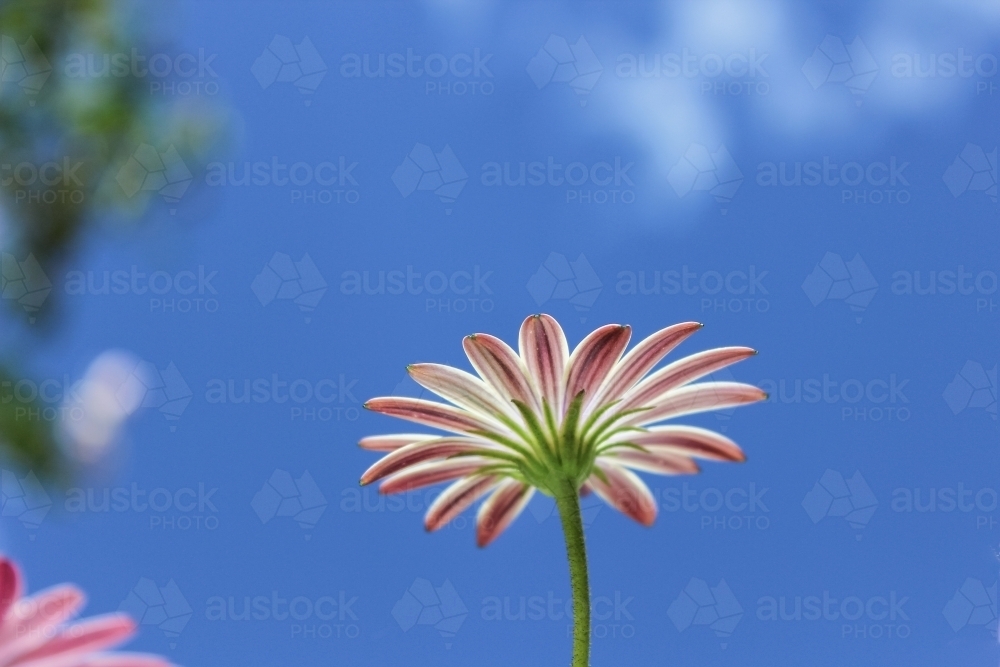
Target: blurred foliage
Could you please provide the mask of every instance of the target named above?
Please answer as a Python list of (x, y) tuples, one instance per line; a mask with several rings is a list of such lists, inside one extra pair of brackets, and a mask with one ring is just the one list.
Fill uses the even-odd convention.
[[(139, 144), (197, 148), (211, 144), (220, 124), (209, 109), (167, 103), (168, 98), (150, 95), (149, 83), (136, 76), (95, 76), (70, 70), (68, 56), (89, 57), (102, 64), (105, 54), (128, 54), (145, 49), (144, 35), (130, 26), (149, 24), (128, 15), (129, 6), (106, 0), (0, 0), (0, 237), (4, 300), (19, 311), (42, 318), (55, 300), (40, 292), (35, 300), (24, 292), (34, 266), (44, 270), (41, 275), (56, 275), (53, 268), (71, 252), (73, 244), (98, 217), (140, 216), (148, 198), (124, 192), (114, 178)], [(56, 467), (57, 451), (50, 423), (15, 419), (13, 404), (0, 403), (0, 443), (18, 459), (38, 471), (52, 471)], [(30, 359), (19, 358), (4, 371), (0, 363), (0, 379), (11, 377), (10, 367), (31, 368)], [(40, 177), (45, 164), (47, 179)]]
[(4, 387), (0, 394), (0, 439), (17, 464), (33, 470), (39, 477), (52, 478), (58, 471), (57, 460), (58, 456), (52, 434), (41, 422), (40, 416), (45, 408), (50, 407), (43, 404), (37, 397), (29, 402), (19, 402), (15, 400), (5, 400), (13, 397), (13, 392), (18, 380), (0, 368), (0, 387)]

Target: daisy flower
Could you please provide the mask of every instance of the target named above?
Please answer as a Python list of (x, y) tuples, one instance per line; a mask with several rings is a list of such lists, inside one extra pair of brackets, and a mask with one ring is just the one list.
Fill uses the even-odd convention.
[(42, 591), (32, 596), (24, 596), (23, 581), (18, 568), (12, 561), (0, 556), (0, 667), (172, 667), (167, 660), (154, 655), (101, 652), (130, 638), (135, 633), (135, 622), (125, 614), (109, 614), (69, 623), (85, 602), (85, 594), (73, 585), (63, 584)]
[(445, 435), (409, 433), (366, 437), (359, 443), (362, 448), (387, 453), (361, 476), (362, 485), (380, 481), (380, 492), (390, 494), (451, 482), (428, 508), (424, 523), (428, 531), (438, 530), (484, 496), (477, 515), (477, 543), (485, 547), (506, 529), (538, 491), (555, 498), (565, 531), (574, 597), (574, 666), (586, 667), (589, 653), (589, 596), (579, 494), (592, 492), (643, 526), (654, 523), (658, 505), (637, 472), (670, 475), (695, 474), (700, 470), (696, 459), (741, 462), (746, 458), (737, 444), (718, 433), (698, 427), (659, 423), (691, 414), (734, 407), (766, 399), (766, 394), (755, 386), (733, 382), (695, 381), (757, 353), (746, 347), (716, 348), (688, 356), (652, 371), (677, 346), (703, 326), (689, 321), (659, 330), (625, 353), (631, 334), (630, 326), (611, 324), (595, 329), (571, 353), (561, 326), (549, 315), (532, 315), (521, 324), (518, 353), (494, 335), (472, 334), (462, 343), (477, 376), (449, 366), (424, 362), (407, 367), (408, 373), (417, 382), (449, 403), (402, 397), (373, 398), (364, 405), (367, 409), (449, 432)]

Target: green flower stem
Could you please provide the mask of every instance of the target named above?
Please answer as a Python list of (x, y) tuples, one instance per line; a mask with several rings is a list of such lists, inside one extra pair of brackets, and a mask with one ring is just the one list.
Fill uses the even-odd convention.
[(555, 496), (564, 532), (570, 569), (571, 584), (573, 599), (573, 622), (574, 626), (572, 667), (589, 667), (589, 657), (591, 632), (590, 621), (590, 600), (585, 541), (578, 492), (574, 485), (567, 481)]

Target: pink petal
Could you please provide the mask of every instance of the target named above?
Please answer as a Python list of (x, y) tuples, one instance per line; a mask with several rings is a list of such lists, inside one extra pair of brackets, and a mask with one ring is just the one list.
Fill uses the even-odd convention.
[(539, 406), (535, 392), (527, 376), (527, 370), (519, 357), (506, 343), (496, 337), (486, 334), (474, 334), (464, 338), (463, 345), (470, 362), (482, 378), (506, 401), (518, 400), (533, 410), (537, 410)]
[(435, 434), (390, 434), (388, 435), (368, 436), (359, 441), (359, 447), (371, 451), (383, 451), (387, 452), (396, 450), (404, 446), (418, 442), (438, 438), (439, 436)]
[(83, 661), (79, 663), (78, 667), (173, 667), (175, 666), (163, 657), (137, 653), (112, 653), (110, 654), (98, 654), (86, 657)]
[(566, 408), (580, 391), (584, 391), (584, 407), (593, 404), (598, 388), (618, 361), (630, 338), (631, 328), (626, 325), (611, 324), (600, 327), (587, 336), (574, 350), (569, 360), (566, 372), (566, 391), (565, 398)]
[(671, 452), (654, 450), (645, 452), (629, 448), (623, 448), (603, 456), (602, 460), (609, 461), (628, 468), (663, 475), (673, 475), (696, 474), (701, 471), (699, 467), (691, 458)]
[(488, 499), (483, 503), (477, 515), (477, 544), (481, 547), (485, 547), (498, 537), (513, 521), (521, 512), (530, 500), (534, 493), (534, 487), (522, 483), (513, 479), (507, 479), (501, 483)]
[(135, 632), (135, 622), (125, 614), (111, 614), (106, 616), (92, 618), (64, 629), (43, 645), (36, 649), (18, 656), (14, 661), (7, 663), (6, 667), (13, 667), (49, 658), (62, 664), (66, 658), (66, 664), (75, 664), (74, 656), (78, 659), (87, 653), (98, 651), (122, 642)]
[(547, 402), (554, 412), (558, 413), (562, 402), (563, 374), (569, 355), (567, 340), (561, 327), (555, 319), (545, 314), (529, 316), (522, 324), (519, 336), (519, 352), (526, 365), (529, 373), (541, 395)]
[(671, 452), (685, 456), (691, 456), (704, 459), (723, 461), (742, 462), (747, 459), (738, 445), (728, 438), (711, 430), (689, 426), (665, 426), (652, 428), (647, 433), (624, 434), (621, 439), (653, 450)]
[(461, 453), (482, 450), (490, 446), (486, 443), (469, 438), (445, 437), (416, 442), (400, 448), (386, 455), (369, 468), (362, 476), (360, 482), (363, 486), (369, 484), (417, 463), (437, 459), (443, 459)]
[(743, 347), (726, 347), (709, 350), (682, 358), (658, 371), (642, 382), (627, 394), (619, 409), (628, 409), (653, 405), (668, 392), (699, 379), (715, 371), (733, 364), (756, 354), (754, 349)]
[(85, 594), (77, 587), (67, 584), (62, 584), (42, 591), (32, 596), (20, 599), (12, 605), (3, 621), (3, 625), (0, 631), (0, 665), (5, 665), (15, 656), (25, 651), (32, 650), (45, 641), (51, 634), (53, 629), (74, 615), (85, 603)]
[(724, 409), (767, 399), (767, 394), (759, 388), (749, 384), (726, 382), (706, 382), (685, 386), (668, 393), (650, 410), (637, 413), (624, 419), (623, 424), (641, 426), (694, 413)]
[(498, 415), (517, 416), (517, 411), (493, 392), (482, 380), (462, 370), (439, 364), (424, 363), (410, 365), (406, 369), (414, 381), (449, 401), (465, 409), (491, 417)]
[(426, 462), (414, 465), (386, 478), (381, 485), (379, 491), (383, 494), (393, 494), (412, 490), (437, 484), (473, 474), (483, 467), (490, 464), (491, 460), (475, 457), (462, 457), (454, 459)]
[(22, 580), (18, 569), (14, 562), (4, 558), (0, 558), (0, 624), (10, 609), (14, 602), (19, 599), (22, 593)]
[(599, 459), (596, 464), (608, 479), (607, 484), (594, 473), (586, 482), (597, 495), (610, 505), (645, 526), (650, 526), (655, 520), (657, 513), (657, 505), (650, 491), (639, 477), (625, 468)]
[(662, 329), (643, 340), (630, 351), (625, 356), (612, 370), (594, 403), (598, 405), (618, 400), (629, 390), (651, 369), (683, 341), (704, 326), (695, 322), (685, 322)]
[(425, 518), (425, 528), (429, 531), (435, 531), (444, 526), (460, 514), (482, 496), (496, 486), (496, 479), (491, 476), (475, 476), (458, 480), (443, 491), (434, 501), (429, 508)]
[(467, 411), (444, 404), (418, 399), (403, 397), (385, 397), (372, 399), (365, 403), (364, 407), (373, 411), (441, 429), (460, 433), (497, 432), (496, 425)]

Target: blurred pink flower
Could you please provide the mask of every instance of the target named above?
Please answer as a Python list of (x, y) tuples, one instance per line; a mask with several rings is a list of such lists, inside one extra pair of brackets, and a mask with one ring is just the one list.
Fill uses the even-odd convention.
[(110, 614), (89, 618), (73, 623), (69, 622), (85, 603), (85, 594), (72, 584), (61, 584), (27, 597), (23, 596), (23, 582), (18, 567), (10, 560), (0, 556), (0, 667), (170, 667), (170, 663), (161, 657), (144, 654), (118, 653), (101, 653), (101, 651), (121, 643), (135, 633), (135, 622), (125, 614)]

